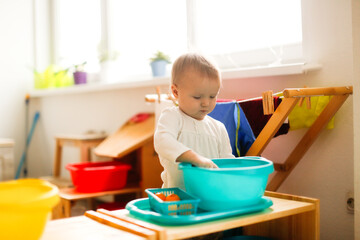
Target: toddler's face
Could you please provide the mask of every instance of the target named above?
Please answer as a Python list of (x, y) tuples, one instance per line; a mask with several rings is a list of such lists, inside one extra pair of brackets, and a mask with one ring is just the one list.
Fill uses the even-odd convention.
[(172, 91), (179, 104), (179, 108), (186, 114), (191, 117), (198, 120), (202, 120), (209, 113), (215, 108), (217, 96), (219, 92), (220, 86), (220, 81), (217, 79), (211, 79), (201, 74), (194, 70), (190, 70), (182, 76), (178, 84), (171, 86)]

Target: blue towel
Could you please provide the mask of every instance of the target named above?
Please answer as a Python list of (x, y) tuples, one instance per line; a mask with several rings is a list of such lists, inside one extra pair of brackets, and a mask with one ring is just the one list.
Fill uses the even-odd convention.
[(235, 157), (245, 156), (245, 155), (255, 140), (255, 137), (248, 121), (243, 111), (240, 106), (237, 102), (217, 102), (216, 106), (212, 112), (208, 115), (224, 124), (228, 133), (230, 139), (230, 143), (232, 148), (232, 152)]

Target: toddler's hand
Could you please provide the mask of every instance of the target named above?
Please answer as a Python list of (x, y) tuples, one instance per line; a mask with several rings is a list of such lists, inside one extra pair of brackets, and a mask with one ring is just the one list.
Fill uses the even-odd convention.
[(214, 162), (207, 158), (203, 157), (202, 157), (198, 160), (201, 160), (195, 164), (199, 167), (208, 168), (218, 168), (218, 167)]
[(185, 162), (190, 163), (198, 167), (209, 168), (218, 168), (218, 166), (213, 162), (209, 159), (202, 156), (196, 153), (191, 150), (189, 150), (180, 155), (176, 160), (178, 162)]

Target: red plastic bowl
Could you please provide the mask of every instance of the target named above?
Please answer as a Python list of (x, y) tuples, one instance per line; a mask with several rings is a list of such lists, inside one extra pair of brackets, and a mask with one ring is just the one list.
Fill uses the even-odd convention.
[(128, 170), (131, 170), (131, 165), (122, 163), (117, 161), (109, 161), (107, 162), (91, 162), (79, 163), (67, 164), (66, 169), (70, 171), (71, 177), (76, 191), (85, 193), (106, 191), (115, 190), (121, 189), (125, 187), (126, 183)]

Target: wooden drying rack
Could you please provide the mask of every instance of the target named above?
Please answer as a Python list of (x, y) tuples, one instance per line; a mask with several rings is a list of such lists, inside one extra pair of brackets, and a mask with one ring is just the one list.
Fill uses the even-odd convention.
[[(267, 186), (267, 190), (272, 191), (276, 191), (289, 175), (314, 142), (320, 133), (330, 120), (340, 108), (353, 91), (353, 86), (344, 86), (342, 87), (303, 88), (288, 88), (283, 90), (283, 97), (281, 104), (279, 105), (246, 154), (246, 156), (260, 156), (293, 109), (299, 101), (312, 96), (333, 96), (327, 105), (290, 154), (283, 164), (275, 163), (274, 166), (276, 173)], [(157, 98), (166, 99), (166, 96), (160, 96), (160, 94), (149, 94), (151, 95), (146, 95), (145, 100), (149, 102), (155, 102)]]
[(298, 102), (301, 99), (305, 97), (320, 96), (333, 96), (327, 105), (315, 121), (302, 138), (283, 164), (274, 164), (276, 173), (267, 186), (267, 190), (276, 191), (289, 175), (319, 135), (322, 130), (339, 109), (353, 91), (353, 86), (349, 86), (345, 87), (308, 88), (301, 88), (285, 89), (283, 92), (284, 97), (281, 103), (277, 108), (248, 151), (246, 156), (260, 156), (264, 150)]

